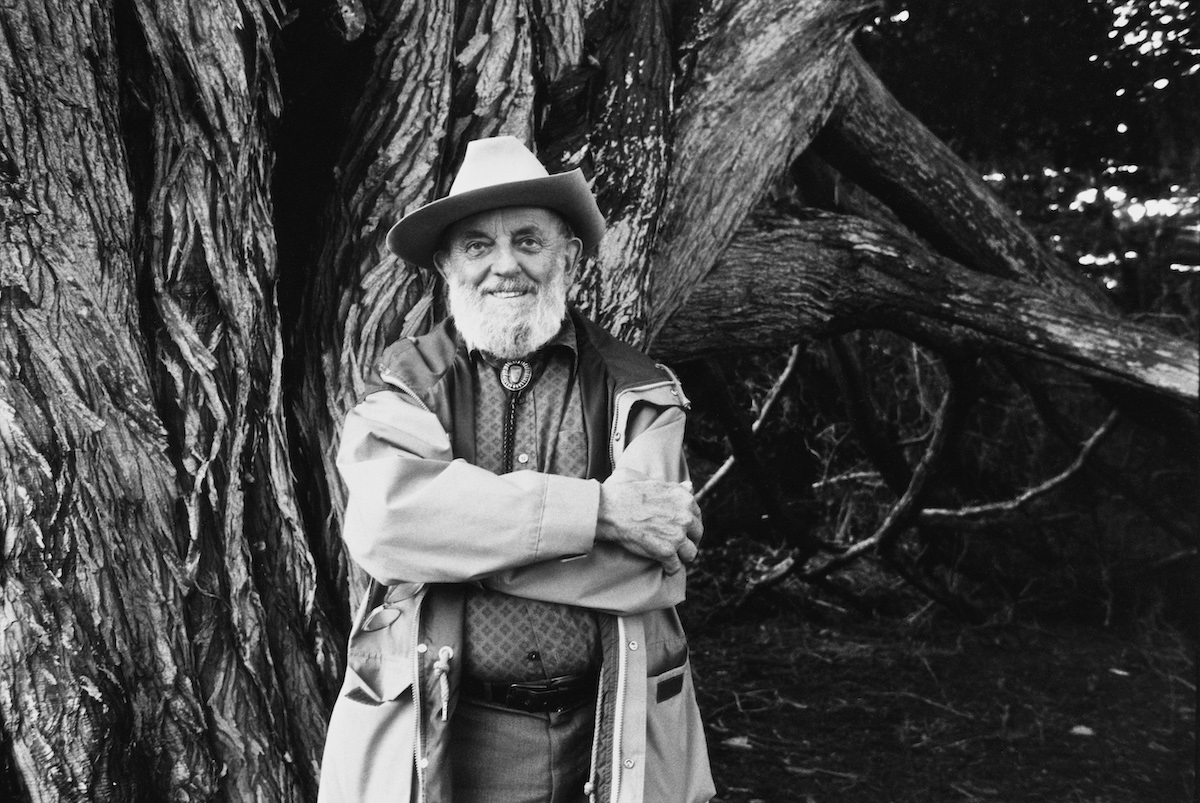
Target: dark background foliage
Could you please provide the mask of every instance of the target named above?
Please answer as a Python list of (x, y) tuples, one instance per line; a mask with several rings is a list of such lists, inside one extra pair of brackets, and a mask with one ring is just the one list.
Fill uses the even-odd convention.
[[(1193, 132), (1200, 129), (1200, 55), (1194, 9), (1186, 2), (1121, 3), (1096, 0), (997, 2), (890, 0), (877, 20), (858, 34), (858, 46), (903, 105), (974, 166), (1041, 239), (1100, 286), (1124, 313), (1195, 338), (1200, 317), (1200, 144)], [(762, 487), (737, 468), (704, 499), (711, 543), (726, 544), (719, 573), (731, 576), (729, 590), (763, 579), (787, 552), (787, 528), (802, 528), (831, 544), (850, 545), (878, 528), (898, 494), (886, 481), (888, 456), (914, 466), (921, 455), (947, 378), (945, 364), (957, 363), (971, 397), (953, 445), (935, 470), (923, 503), (943, 510), (1010, 500), (1065, 471), (1112, 408), (1113, 398), (1058, 368), (984, 354), (942, 355), (886, 332), (860, 332), (839, 341), (803, 344), (795, 377), (755, 441), (784, 509), (772, 516)], [(865, 611), (908, 610), (892, 593), (919, 587), (965, 618), (1026, 615), (1108, 623), (1158, 610), (1186, 626), (1194, 623), (1197, 461), (1194, 432), (1176, 430), (1178, 423), (1126, 415), (1083, 465), (1047, 494), (1010, 510), (983, 517), (981, 526), (916, 524), (901, 542), (908, 584), (884, 567), (866, 565), (821, 588), (792, 586), (798, 598), (836, 595)], [(751, 419), (784, 366), (783, 355), (765, 355), (757, 361), (725, 364), (739, 408)], [(701, 481), (726, 457), (725, 431), (702, 409), (689, 444)], [(882, 455), (864, 443), (847, 405), (846, 367), (854, 374), (888, 449)]]

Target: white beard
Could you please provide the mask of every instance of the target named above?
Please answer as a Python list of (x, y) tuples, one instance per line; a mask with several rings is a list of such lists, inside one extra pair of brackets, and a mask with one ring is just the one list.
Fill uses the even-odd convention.
[[(535, 294), (512, 299), (497, 298), (477, 287), (451, 279), (447, 283), (449, 309), (468, 347), (481, 350), (501, 359), (515, 359), (527, 356), (551, 340), (560, 331), (566, 312), (566, 290), (565, 271), (559, 270), (546, 284), (538, 286)], [(531, 283), (518, 280), (491, 283), (489, 290), (521, 289), (529, 287)]]

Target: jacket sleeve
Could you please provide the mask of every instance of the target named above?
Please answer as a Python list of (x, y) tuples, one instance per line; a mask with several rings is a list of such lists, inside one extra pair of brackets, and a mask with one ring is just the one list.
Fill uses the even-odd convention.
[(386, 585), (401, 582), (465, 582), (547, 560), (587, 554), (593, 547), (599, 501), (599, 482), (526, 471), (499, 475), (452, 457), (449, 437), (434, 415), (399, 392), (387, 390), (371, 394), (347, 415), (336, 464), (348, 490), (343, 536), (349, 554), (368, 574)]
[[(687, 575), (682, 571), (668, 575), (659, 562), (637, 556), (611, 543), (597, 542), (587, 555), (573, 559), (548, 561), (500, 573), (483, 581), (487, 587), (519, 597), (575, 605), (614, 614), (629, 614), (670, 607), (684, 601)], [(626, 447), (618, 459), (613, 475), (614, 479), (649, 478), (681, 483), (689, 478), (682, 450), (685, 416), (680, 408), (641, 404), (631, 414)]]

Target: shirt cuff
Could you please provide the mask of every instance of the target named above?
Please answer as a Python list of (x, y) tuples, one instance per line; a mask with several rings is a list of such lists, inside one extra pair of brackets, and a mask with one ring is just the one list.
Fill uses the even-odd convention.
[(557, 557), (567, 559), (581, 557), (589, 553), (594, 545), (600, 497), (600, 482), (595, 481), (548, 474), (542, 516), (542, 526), (537, 550), (539, 558)]

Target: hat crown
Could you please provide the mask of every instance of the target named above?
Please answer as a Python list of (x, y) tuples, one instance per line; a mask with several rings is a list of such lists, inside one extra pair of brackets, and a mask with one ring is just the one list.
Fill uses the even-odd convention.
[(506, 207), (538, 207), (548, 209), (562, 216), (589, 251), (598, 247), (605, 230), (605, 221), (581, 167), (552, 175), (523, 142), (515, 137), (502, 136), (470, 141), (467, 145), (462, 164), (455, 177), (447, 196), (428, 203), (410, 212), (392, 226), (387, 235), (388, 249), (407, 261), (428, 269), (434, 269), (434, 256), (444, 232), (454, 223), (479, 213)]
[(548, 177), (549, 173), (532, 152), (517, 138), (510, 136), (501, 136), (472, 141), (468, 143), (463, 163), (450, 188), (448, 197), (493, 186)]

